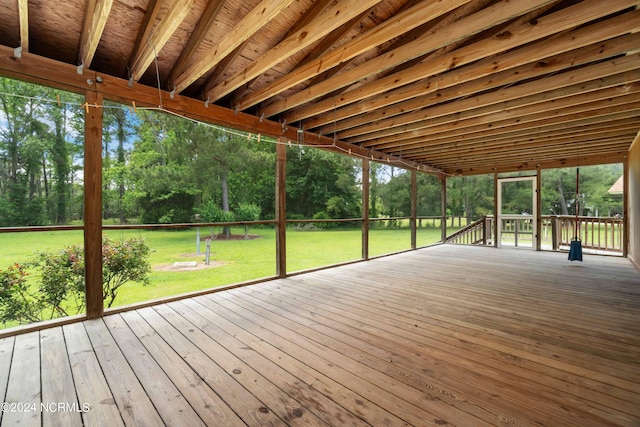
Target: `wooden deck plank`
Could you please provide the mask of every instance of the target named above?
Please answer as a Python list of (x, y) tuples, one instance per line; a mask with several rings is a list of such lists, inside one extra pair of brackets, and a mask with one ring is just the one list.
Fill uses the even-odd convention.
[[(307, 365), (270, 345), (261, 345), (266, 342), (242, 327), (247, 322), (233, 322), (216, 312), (208, 308), (209, 304), (205, 297), (184, 302), (189, 308), (198, 313), (209, 322), (230, 334), (219, 342), (249, 364), (254, 365), (256, 358), (262, 359), (261, 365), (269, 369), (262, 369), (261, 373), (274, 383), (282, 383), (282, 377), (288, 378), (288, 393), (300, 401), (306, 409), (313, 412), (330, 424), (338, 423), (343, 426), (352, 425), (356, 426), (367, 425), (363, 420), (363, 412), (359, 409), (366, 405), (375, 415), (375, 425), (385, 425), (402, 423), (400, 419), (396, 418), (388, 412), (379, 410), (378, 406), (373, 406), (361, 396), (350, 393), (346, 387), (333, 381), (327, 381), (327, 377), (320, 372), (310, 369)], [(352, 408), (353, 413), (344, 408)]]
[[(234, 378), (234, 373), (226, 371), (215, 362), (215, 353), (206, 353), (188, 339), (188, 335), (196, 330), (195, 326), (189, 323), (177, 313), (165, 305), (161, 305), (150, 310), (140, 310), (141, 315), (153, 325), (155, 331), (165, 339), (176, 353), (184, 360), (209, 387), (216, 391), (229, 407), (248, 425), (280, 426), (285, 424), (272, 412), (267, 410), (263, 403), (246, 389)], [(187, 332), (187, 336), (183, 335), (182, 331)]]
[[(132, 311), (121, 314), (123, 319), (140, 340), (150, 354), (175, 385), (181, 394), (193, 408), (203, 421), (205, 425), (244, 426), (243, 422), (203, 380), (197, 373), (192, 370), (189, 366), (145, 320), (139, 312)], [(151, 308), (142, 311), (142, 312), (155, 313)]]
[[(16, 338), (12, 336), (7, 338), (0, 340), (0, 395), (2, 403), (6, 402), (6, 394), (8, 383), (15, 339)], [(0, 413), (0, 424), (1, 424), (4, 411), (3, 409)]]
[(189, 309), (181, 309), (185, 304), (180, 301), (168, 304), (176, 310), (187, 320), (197, 327), (196, 334), (191, 333), (195, 339), (194, 343), (207, 353), (216, 355), (216, 361), (228, 372), (232, 372), (240, 383), (264, 403), (268, 410), (272, 411), (288, 425), (309, 425), (324, 426), (329, 425), (311, 412), (304, 410), (301, 402), (286, 392), (292, 385), (287, 382), (288, 378), (283, 376), (279, 387), (269, 381), (262, 373), (265, 367), (260, 361), (256, 361), (253, 365), (249, 365), (226, 348), (217, 341), (219, 334), (225, 332), (218, 329), (199, 314)]
[(89, 338), (113, 396), (125, 425), (149, 426), (150, 427), (164, 424), (160, 416), (125, 357), (108, 330), (102, 319), (84, 321)]
[[(483, 363), (477, 363), (467, 358), (465, 349), (456, 345), (453, 339), (451, 343), (435, 340), (430, 343), (415, 325), (401, 324), (387, 317), (380, 323), (381, 313), (363, 311), (357, 308), (347, 306), (341, 307), (337, 298), (334, 303), (339, 306), (332, 310), (328, 303), (330, 297), (325, 294), (319, 296), (308, 289), (300, 290), (296, 284), (286, 291), (286, 297), (292, 297), (292, 292), (304, 294), (324, 308), (306, 306), (303, 308), (280, 299), (273, 302), (273, 307), (288, 310), (291, 314), (309, 312), (306, 321), (303, 316), (288, 317), (296, 323), (302, 325), (307, 321), (309, 326), (326, 334), (332, 334), (336, 331), (346, 337), (345, 341), (353, 344), (359, 339), (375, 350), (385, 350), (381, 356), (393, 360), (393, 364), (396, 368), (401, 367), (408, 371), (404, 376), (418, 383), (428, 381), (423, 372), (411, 368), (416, 365), (415, 352), (419, 351), (422, 355), (419, 360), (433, 359), (441, 361), (422, 368), (429, 371), (440, 370), (438, 376), (449, 380), (450, 384), (440, 386), (443, 390), (448, 390), (450, 395), (465, 396), (464, 389), (458, 386), (467, 383), (475, 389), (486, 389), (488, 384), (492, 389), (509, 389), (509, 396), (501, 398), (509, 401), (507, 407), (516, 408), (519, 403), (528, 401), (529, 413), (548, 414), (552, 420), (566, 417), (570, 420), (582, 419), (581, 425), (604, 425), (603, 420), (607, 420), (618, 415), (595, 403), (591, 406), (589, 414), (583, 414), (572, 410), (571, 398), (542, 384), (526, 380), (503, 370), (490, 367)], [(255, 290), (256, 300), (263, 306), (273, 300), (273, 295), (268, 295), (264, 289)], [(491, 400), (474, 402), (487, 409), (492, 406)], [(453, 368), (447, 371), (437, 368), (445, 363)], [(464, 400), (474, 401), (468, 394)], [(536, 400), (529, 400), (532, 394), (536, 395)], [(336, 344), (329, 344), (334, 349)], [(384, 367), (377, 366), (382, 371)]]
[(74, 380), (78, 401), (82, 405), (87, 404), (91, 410), (82, 413), (83, 422), (85, 426), (113, 427), (124, 426), (124, 423), (102, 370), (88, 336), (83, 323), (74, 323), (62, 326), (69, 357), (69, 361)]
[(83, 426), (82, 413), (91, 410), (87, 406), (83, 407), (78, 401), (66, 347), (61, 326), (40, 331), (41, 375), (42, 401), (44, 407), (42, 413), (44, 427), (53, 426)]
[(180, 392), (125, 322), (120, 314), (105, 317), (104, 321), (116, 342), (161, 418), (165, 425), (185, 425), (197, 427), (205, 425)]
[[(7, 402), (36, 403), (35, 411), (0, 413), (1, 426), (26, 425), (184, 425), (266, 426), (305, 425), (395, 426), (399, 425), (504, 426), (640, 426), (640, 274), (623, 258), (586, 256), (582, 264), (567, 262), (566, 255), (533, 251), (444, 245), (210, 294), (0, 340), (0, 392)], [(52, 414), (41, 409), (40, 401), (88, 403), (89, 412)]]
[[(425, 408), (434, 409), (432, 397), (418, 393), (415, 389), (384, 374), (367, 368), (331, 348), (324, 347), (302, 335), (281, 325), (287, 319), (262, 312), (258, 314), (234, 303), (241, 302), (235, 299), (231, 302), (221, 296), (216, 296), (212, 300), (228, 310), (219, 312), (224, 314), (235, 312), (239, 314), (245, 319), (254, 323), (254, 328), (259, 328), (259, 336), (282, 350), (303, 361), (310, 366), (322, 372), (328, 372), (340, 382), (351, 387), (356, 392), (363, 395), (369, 400), (388, 410), (393, 411), (401, 417), (404, 421), (414, 425), (419, 425), (423, 423), (450, 423), (449, 419), (443, 419)], [(481, 420), (473, 418), (473, 425), (484, 425)], [(456, 418), (456, 414), (450, 413), (448, 418)]]
[[(617, 410), (629, 413), (629, 401), (634, 399), (634, 393), (616, 389), (616, 397), (602, 392), (604, 385), (582, 377), (570, 378), (568, 373), (529, 361), (502, 351), (490, 351), (494, 341), (506, 343), (517, 342), (528, 349), (541, 344), (512, 334), (507, 334), (483, 326), (481, 327), (467, 321), (459, 321), (464, 315), (458, 317), (451, 307), (449, 314), (434, 314), (432, 305), (416, 311), (410, 308), (403, 296), (396, 305), (389, 296), (381, 302), (379, 294), (369, 289), (357, 289), (352, 282), (349, 289), (333, 287), (329, 281), (323, 282), (316, 281), (313, 286), (313, 292), (305, 288), (305, 283), (297, 282), (294, 292), (310, 292), (309, 297), (313, 297), (314, 293), (320, 294), (314, 300), (330, 300), (335, 297), (344, 305), (343, 312), (351, 313), (356, 308), (368, 308), (372, 314), (385, 318), (391, 322), (399, 322), (408, 328), (437, 341), (457, 345), (470, 361), (489, 365), (502, 370), (511, 370), (516, 364), (520, 377), (532, 381), (539, 381), (542, 374), (545, 379), (545, 385), (552, 386), (564, 393), (568, 393), (608, 405)], [(481, 341), (477, 337), (484, 337)]]
[(36, 331), (17, 336), (16, 335), (11, 366), (5, 401), (9, 405), (9, 409), (3, 412), (2, 424), (8, 426), (14, 425), (27, 426), (41, 426), (42, 414), (40, 406), (41, 402), (40, 373), (40, 345), (39, 332)]

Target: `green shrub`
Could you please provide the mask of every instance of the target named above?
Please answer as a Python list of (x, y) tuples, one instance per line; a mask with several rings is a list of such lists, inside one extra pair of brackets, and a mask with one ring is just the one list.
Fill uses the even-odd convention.
[[(86, 304), (84, 251), (80, 245), (72, 245), (55, 252), (40, 252), (31, 263), (11, 265), (7, 270), (0, 270), (0, 319), (4, 324), (9, 323), (22, 324), (82, 313)], [(123, 241), (113, 241), (105, 236), (102, 243), (103, 279), (103, 301), (107, 307), (111, 307), (116, 299), (119, 289), (128, 282), (137, 282), (147, 286), (150, 282), (148, 275), (152, 271), (149, 260), (150, 250), (144, 240), (134, 238)], [(27, 268), (32, 268), (37, 274), (33, 275), (31, 280), (27, 280)]]

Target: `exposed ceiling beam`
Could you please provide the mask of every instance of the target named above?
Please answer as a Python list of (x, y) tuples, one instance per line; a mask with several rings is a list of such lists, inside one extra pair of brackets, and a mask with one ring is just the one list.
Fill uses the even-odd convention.
[(378, 25), (342, 46), (323, 55), (299, 67), (272, 83), (242, 99), (238, 104), (238, 109), (244, 110), (302, 82), (318, 75), (375, 47), (390, 39), (394, 38), (438, 17), (461, 5), (469, 2), (471, 0), (450, 0), (443, 5), (442, 2), (434, 2), (426, 5), (422, 3), (416, 5), (411, 8), (400, 13)]
[(24, 53), (29, 51), (29, 30), (28, 7), (28, 0), (18, 0), (19, 21), (20, 35), (20, 45)]
[[(148, 26), (145, 30), (143, 38), (139, 42), (140, 44), (137, 50), (137, 54), (132, 58), (130, 70), (131, 76), (135, 82), (139, 80), (166, 43), (176, 30), (191, 9), (195, 5), (195, 0), (173, 0), (166, 13), (156, 26), (154, 19), (150, 20)], [(155, 7), (160, 7), (160, 1)]]
[(328, 34), (372, 6), (380, 2), (380, 0), (360, 0), (356, 2), (348, 0), (335, 0), (319, 13), (316, 18), (272, 48), (238, 74), (216, 85), (205, 95), (212, 100), (217, 100), (221, 98), (284, 60), (323, 38)]
[(599, 124), (592, 128), (587, 128), (588, 132), (583, 132), (579, 129), (571, 129), (571, 132), (566, 132), (550, 134), (534, 134), (515, 139), (503, 140), (496, 140), (466, 141), (462, 144), (457, 145), (454, 149), (444, 151), (441, 147), (429, 146), (413, 153), (403, 152), (403, 156), (408, 156), (411, 158), (435, 160), (436, 159), (443, 159), (461, 153), (470, 154), (487, 152), (490, 147), (493, 151), (507, 149), (516, 145), (521, 148), (530, 148), (543, 145), (565, 144), (569, 142), (584, 142), (595, 139), (618, 137), (625, 139), (630, 139), (629, 135), (636, 135), (638, 127), (638, 121), (636, 120), (625, 126), (603, 127)]
[(231, 31), (213, 48), (208, 52), (196, 63), (190, 66), (170, 83), (176, 92), (180, 93), (195, 81), (214, 67), (226, 57), (279, 14), (284, 9), (295, 0), (284, 0), (275, 2), (268, 0), (263, 0), (237, 23)]
[(415, 111), (402, 116), (375, 122), (368, 126), (363, 126), (338, 133), (338, 137), (342, 139), (350, 137), (353, 142), (361, 142), (425, 127), (432, 123), (435, 118), (452, 114), (462, 117), (468, 114), (475, 116), (483, 115), (479, 109), (484, 107), (487, 114), (494, 111), (500, 111), (510, 107), (532, 104), (588, 92), (640, 79), (640, 54), (611, 60), (537, 80), (470, 98), (460, 99), (453, 102)]
[(187, 66), (191, 60), (194, 54), (204, 39), (207, 33), (213, 24), (226, 0), (210, 0), (200, 18), (175, 64), (170, 74), (169, 81), (173, 81), (177, 76), (184, 72)]
[(529, 105), (504, 111), (499, 111), (492, 115), (473, 117), (462, 120), (455, 120), (455, 115), (442, 117), (443, 121), (449, 122), (406, 134), (404, 138), (393, 135), (393, 142), (371, 141), (361, 145), (366, 148), (391, 152), (396, 151), (407, 151), (427, 145), (433, 136), (433, 143), (437, 144), (440, 139), (457, 136), (460, 140), (464, 140), (468, 134), (472, 136), (478, 132), (499, 129), (503, 132), (514, 131), (526, 129), (536, 129), (557, 124), (564, 124), (568, 127), (575, 126), (574, 123), (590, 119), (594, 121), (602, 121), (608, 116), (623, 117), (629, 117), (625, 111), (630, 110), (636, 114), (640, 107), (633, 104), (640, 102), (640, 85), (635, 84), (629, 94), (621, 95), (620, 88), (610, 88), (595, 92), (590, 95), (580, 95), (560, 101), (552, 101), (538, 105)]
[(88, 0), (81, 34), (79, 62), (83, 67), (89, 67), (96, 51), (101, 38), (113, 4), (113, 0)]
[[(89, 90), (102, 93), (105, 99), (130, 105), (133, 100), (138, 106), (157, 107), (159, 100), (159, 88), (139, 84), (131, 88), (126, 80), (85, 69), (82, 74), (78, 74), (76, 67), (62, 62), (27, 53), (17, 61), (13, 55), (14, 49), (0, 44), (0, 76), (6, 76), (40, 84), (61, 88), (82, 94)], [(299, 136), (298, 130), (293, 127), (284, 127), (279, 123), (212, 104), (206, 106), (204, 102), (176, 94), (171, 99), (169, 92), (160, 90), (164, 108), (196, 120), (253, 133), (260, 133), (266, 136), (279, 137), (296, 142)], [(319, 146), (326, 150), (362, 157), (367, 157), (375, 161), (390, 161), (404, 168), (412, 168), (425, 173), (437, 174), (441, 172), (424, 164), (403, 160), (397, 157), (363, 148), (341, 141), (304, 131), (304, 145)], [(103, 79), (97, 84), (97, 76)]]
[[(391, 117), (441, 102), (445, 99), (453, 99), (472, 95), (477, 92), (515, 83), (520, 80), (560, 71), (564, 69), (614, 56), (640, 47), (640, 33), (614, 38), (640, 28), (640, 12), (633, 12), (532, 44), (447, 72), (417, 82), (346, 106), (305, 121), (305, 128), (314, 129), (321, 125), (327, 125), (319, 130), (324, 134), (356, 127), (365, 123)], [(363, 111), (368, 111), (366, 117), (356, 116)]]
[[(276, 45), (285, 40), (292, 34), (310, 23), (332, 0), (324, 0), (320, 1), (314, 1), (312, 5), (289, 29), (277, 42)], [(349, 26), (349, 22), (323, 38), (311, 51), (315, 51), (316, 49), (329, 48), (344, 35), (345, 27)], [(243, 98), (250, 92), (252, 83), (256, 82), (261, 76), (258, 76), (246, 83), (233, 94), (232, 105), (236, 106), (239, 100)], [(212, 89), (218, 80), (214, 80), (211, 85), (206, 85), (205, 93)], [(309, 55), (308, 53), (307, 57), (303, 58), (300, 63), (295, 64), (294, 69), (301, 65)], [(366, 12), (364, 12), (357, 17), (352, 19), (350, 23), (357, 19), (362, 18)]]
[[(494, 26), (529, 12), (552, 2), (552, 0), (540, 0), (524, 2), (509, 2), (505, 0), (483, 9), (456, 22), (445, 28), (427, 32), (414, 41), (406, 44), (340, 74), (265, 107), (262, 111), (266, 116), (270, 117), (287, 110), (316, 99), (333, 91), (394, 67), (398, 65), (434, 51), (453, 42), (470, 37)], [(286, 121), (290, 123), (310, 116), (305, 117), (295, 113), (285, 115)], [(333, 103), (327, 111), (334, 109), (337, 104)], [(452, 68), (455, 64), (448, 63), (448, 67)]]
[[(485, 39), (447, 54), (432, 61), (428, 61), (378, 80), (367, 85), (332, 98), (301, 107), (290, 113), (285, 115), (287, 122), (293, 122), (334, 110), (338, 107), (362, 100), (397, 88), (459, 67), (541, 39), (565, 31), (620, 10), (628, 8), (632, 0), (614, 0), (605, 4), (598, 0), (586, 0), (582, 5), (588, 2), (594, 3), (583, 9), (572, 6), (536, 20), (534, 24), (528, 23), (509, 30), (507, 35), (501, 35)], [(487, 59), (484, 64), (489, 66), (484, 68), (484, 75), (490, 74), (497, 69), (491, 66), (491, 60)], [(299, 93), (306, 93), (314, 88), (309, 88)], [(296, 98), (299, 94), (292, 95)]]
[[(504, 128), (478, 131), (459, 135), (440, 134), (436, 136), (432, 135), (421, 138), (423, 141), (411, 148), (403, 148), (402, 152), (406, 155), (418, 155), (432, 151), (441, 151), (449, 147), (457, 149), (478, 144), (505, 141), (515, 141), (535, 137), (543, 137), (554, 138), (581, 132), (585, 135), (606, 130), (625, 128), (626, 129), (634, 128), (637, 130), (640, 126), (640, 117), (632, 117), (628, 115), (617, 113), (558, 123), (546, 124), (542, 120), (535, 122), (538, 126), (529, 122), (519, 127)], [(418, 142), (417, 138), (410, 141), (410, 143)]]

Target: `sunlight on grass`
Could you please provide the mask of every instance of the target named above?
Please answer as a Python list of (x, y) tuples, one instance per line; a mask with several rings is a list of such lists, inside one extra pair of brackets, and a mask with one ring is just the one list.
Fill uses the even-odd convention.
[[(172, 230), (105, 230), (104, 234), (114, 240), (142, 238), (151, 249), (150, 262), (152, 269), (150, 286), (143, 286), (138, 283), (128, 283), (122, 287), (114, 303), (114, 307), (232, 284), (274, 276), (276, 272), (275, 230), (271, 227), (250, 228), (251, 239), (211, 240), (210, 266), (205, 266), (206, 237), (211, 234), (211, 229), (202, 227), (201, 232), (200, 255), (196, 249), (196, 229)], [(294, 272), (349, 261), (360, 260), (362, 252), (361, 241), (362, 233), (359, 227), (347, 229), (300, 231), (293, 228), (287, 229), (287, 271)], [(83, 231), (66, 231), (10, 233), (0, 234), (0, 270), (14, 263), (23, 263), (33, 260), (36, 253), (43, 251), (53, 252), (74, 244), (83, 244)], [(410, 249), (410, 232), (408, 228), (372, 228), (370, 232), (370, 257)], [(418, 229), (418, 246), (425, 246), (440, 241), (440, 229), (429, 227)], [(197, 262), (196, 268), (177, 268), (174, 263)], [(244, 235), (244, 228), (231, 228), (234, 235)], [(218, 227), (214, 233), (221, 233)]]

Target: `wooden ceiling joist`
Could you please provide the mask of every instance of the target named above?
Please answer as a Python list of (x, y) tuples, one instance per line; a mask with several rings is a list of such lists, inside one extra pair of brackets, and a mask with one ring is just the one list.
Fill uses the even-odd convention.
[(24, 52), (29, 52), (29, 20), (28, 13), (29, 9), (28, 4), (28, 0), (18, 0), (19, 23), (20, 41), (20, 46)]
[(574, 97), (567, 97), (538, 104), (530, 104), (512, 109), (500, 110), (498, 114), (492, 115), (475, 116), (457, 120), (455, 116), (444, 116), (441, 120), (429, 127), (429, 132), (423, 129), (398, 136), (394, 135), (385, 140), (381, 139), (359, 145), (378, 150), (391, 150), (396, 151), (398, 147), (410, 148), (419, 147), (431, 138), (436, 138), (440, 135), (457, 136), (465, 135), (476, 130), (497, 129), (509, 131), (511, 126), (532, 127), (540, 127), (546, 123), (553, 124), (559, 122), (566, 122), (568, 127), (571, 121), (594, 115), (603, 115), (620, 112), (615, 106), (625, 106), (621, 109), (629, 109), (632, 105), (640, 100), (638, 92), (640, 85), (635, 84), (630, 93), (623, 93), (617, 88), (610, 88), (592, 92), (588, 94), (581, 94)]
[(79, 64), (86, 68), (90, 67), (92, 61), (102, 35), (113, 4), (113, 0), (88, 0), (82, 31), (80, 45)]
[(200, 46), (211, 27), (214, 23), (221, 9), (226, 0), (210, 0), (200, 18), (189, 38), (186, 45), (174, 65), (168, 81), (173, 81), (179, 75), (184, 72), (199, 46)]
[(478, 145), (486, 146), (495, 143), (496, 147), (500, 142), (509, 143), (527, 140), (533, 138), (561, 139), (567, 136), (579, 135), (586, 137), (603, 132), (623, 129), (628, 130), (640, 128), (640, 117), (623, 118), (617, 120), (609, 115), (595, 119), (590, 118), (566, 124), (565, 123), (536, 127), (530, 127), (518, 130), (507, 130), (501, 129), (498, 134), (491, 135), (486, 132), (479, 132), (475, 134), (468, 134), (461, 136), (448, 136), (440, 139), (431, 137), (423, 141), (418, 148), (402, 148), (403, 155), (423, 155), (427, 157), (434, 152), (439, 152), (451, 146), (457, 150)]
[[(499, 24), (541, 7), (552, 2), (547, 0), (538, 0), (529, 2), (499, 2), (476, 13), (461, 19), (445, 28), (426, 33), (414, 41), (377, 57), (375, 59), (301, 91), (282, 100), (266, 106), (263, 110), (265, 116), (271, 116), (316, 99), (333, 91), (337, 88), (343, 88), (358, 81), (433, 51), (453, 42), (470, 37)], [(332, 110), (341, 105), (338, 101), (338, 97), (334, 97), (317, 104), (324, 106), (318, 111), (315, 104), (309, 107), (299, 108), (283, 116), (290, 123), (304, 119), (316, 114)], [(366, 96), (372, 96), (387, 90), (383, 82), (394, 80), (396, 85), (403, 85), (413, 82), (404, 80), (399, 76), (393, 74), (366, 86)], [(456, 55), (454, 62), (447, 61), (442, 71), (459, 66)], [(436, 62), (441, 62), (439, 57)]]
[[(640, 12), (633, 12), (616, 18), (591, 25), (490, 58), (375, 96), (305, 121), (305, 126), (309, 129), (315, 129), (324, 124), (319, 133), (326, 134), (359, 126), (369, 122), (391, 117), (415, 110), (447, 100), (471, 96), (476, 93), (516, 83), (520, 80), (533, 78), (596, 61), (623, 54), (628, 51), (640, 48), (640, 34), (636, 33), (624, 35), (640, 27)], [(368, 111), (366, 119), (359, 115), (362, 110)], [(492, 69), (501, 70), (496, 72), (487, 71)]]
[[(150, 27), (144, 31), (146, 35), (139, 41), (140, 45), (135, 56), (131, 59), (130, 73), (134, 81), (138, 81), (142, 76), (162, 49), (191, 9), (195, 5), (195, 0), (182, 0), (178, 1), (174, 1), (170, 4), (169, 8), (158, 24), (153, 19), (149, 23)], [(160, 7), (161, 2), (157, 2), (155, 7)]]
[(202, 59), (190, 66), (170, 84), (178, 94), (189, 86), (195, 81), (214, 67), (254, 34), (266, 25), (294, 0), (284, 0), (277, 2), (267, 0), (263, 0), (238, 22), (234, 27), (217, 45), (204, 55)]
[[(554, 75), (542, 80), (537, 80), (519, 85), (510, 87), (469, 98), (460, 99), (453, 102), (419, 110), (402, 116), (378, 121), (366, 127), (354, 128), (337, 134), (340, 139), (348, 138), (352, 142), (360, 142), (379, 138), (397, 133), (420, 129), (428, 126), (432, 123), (434, 118), (451, 114), (457, 114), (461, 116), (468, 111), (473, 111), (472, 115), (483, 115), (497, 111), (503, 111), (510, 108), (566, 97), (624, 83), (630, 76), (634, 82), (640, 77), (640, 71), (637, 67), (640, 59), (636, 54), (606, 61), (582, 68), (579, 71)], [(484, 106), (483, 114), (478, 114)]]
[(244, 110), (261, 102), (308, 79), (312, 78), (385, 42), (438, 17), (461, 5), (469, 2), (471, 0), (452, 0), (443, 5), (441, 2), (434, 2), (427, 5), (422, 3), (402, 12), (367, 32), (336, 49), (314, 60), (307, 63), (268, 85), (239, 101), (237, 106), (239, 110)]
[[(491, 60), (492, 56), (544, 38), (549, 37), (611, 14), (616, 10), (623, 10), (629, 7), (630, 0), (620, 0), (605, 6), (597, 0), (585, 0), (597, 3), (597, 7), (589, 8), (587, 13), (578, 13), (570, 7), (541, 18), (533, 25), (529, 23), (510, 29), (508, 36), (499, 36), (482, 40), (460, 49), (456, 50), (433, 61), (422, 63), (401, 72), (386, 77), (352, 91), (329, 99), (303, 106), (286, 115), (287, 123), (306, 119), (328, 111), (327, 118), (331, 117), (331, 112), (337, 108), (349, 104), (380, 94), (385, 93), (399, 87), (439, 74), (488, 57), (485, 61), (486, 67), (479, 71), (487, 75), (501, 69), (502, 64), (493, 64)], [(327, 122), (315, 122), (312, 126), (305, 123), (306, 128), (314, 128)], [(526, 57), (513, 53), (519, 60), (527, 62)], [(536, 56), (545, 55), (544, 47)], [(505, 66), (509, 66), (510, 62), (506, 61)], [(313, 88), (309, 88), (307, 93)]]
[(361, 0), (355, 3), (347, 0), (338, 0), (331, 3), (318, 14), (316, 18), (275, 46), (239, 73), (215, 86), (205, 95), (212, 100), (217, 100), (251, 80), (287, 58), (309, 46), (327, 35), (367, 9), (379, 2), (379, 0)]

